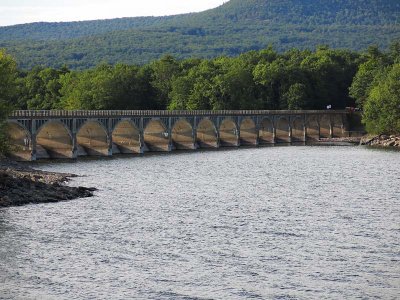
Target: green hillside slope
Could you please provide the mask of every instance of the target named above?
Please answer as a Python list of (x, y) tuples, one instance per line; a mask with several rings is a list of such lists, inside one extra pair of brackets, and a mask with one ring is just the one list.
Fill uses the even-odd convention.
[(8, 52), (16, 57), (22, 68), (31, 68), (36, 65), (59, 67), (64, 64), (72, 68), (82, 69), (94, 66), (101, 62), (116, 63), (142, 64), (168, 53), (180, 58), (193, 57), (213, 57), (221, 55), (236, 55), (248, 50), (264, 48), (271, 43), (280, 52), (294, 47), (302, 49), (315, 47), (320, 44), (325, 44), (335, 48), (363, 49), (372, 44), (385, 48), (393, 40), (400, 37), (400, 2), (396, 0), (306, 0), (232, 0), (217, 8), (199, 13), (165, 17), (149, 17), (62, 23), (38, 23), (4, 27), (0, 28), (0, 47), (6, 48)]

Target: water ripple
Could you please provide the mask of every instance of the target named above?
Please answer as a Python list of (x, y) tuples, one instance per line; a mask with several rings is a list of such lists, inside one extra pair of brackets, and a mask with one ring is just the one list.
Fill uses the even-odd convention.
[(85, 175), (70, 184), (98, 187), (96, 197), (68, 202), (0, 209), (0, 299), (298, 299), (398, 299), (400, 292), (400, 187), (399, 183), (400, 155), (396, 152), (378, 151), (355, 147), (272, 147), (234, 151), (218, 151), (95, 160), (83, 160), (73, 163), (41, 163), (36, 166), (42, 169)]

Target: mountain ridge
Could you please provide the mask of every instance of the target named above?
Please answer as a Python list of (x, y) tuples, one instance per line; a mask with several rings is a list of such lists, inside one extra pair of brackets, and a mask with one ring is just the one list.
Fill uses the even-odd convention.
[(364, 49), (373, 43), (386, 48), (392, 40), (400, 37), (400, 3), (396, 0), (354, 0), (350, 1), (340, 0), (309, 0), (305, 1), (297, 0), (231, 0), (216, 8), (197, 13), (158, 17), (143, 17), (56, 23), (37, 23), (0, 27), (0, 48), (6, 48), (9, 53), (16, 57), (22, 68), (29, 69), (36, 65), (58, 67), (64, 64), (75, 69), (85, 69), (103, 62), (114, 64), (118, 62), (136, 64), (143, 64), (167, 54), (171, 54), (179, 58), (195, 57), (208, 58), (223, 55), (233, 56), (249, 50), (258, 50), (272, 44), (278, 51), (284, 51), (294, 47), (299, 49), (314, 48), (318, 45), (325, 44), (334, 48)]

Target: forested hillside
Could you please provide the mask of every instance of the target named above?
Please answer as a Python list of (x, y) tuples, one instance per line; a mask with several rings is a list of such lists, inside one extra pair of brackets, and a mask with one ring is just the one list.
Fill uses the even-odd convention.
[(179, 59), (191, 57), (210, 58), (222, 55), (234, 56), (249, 50), (258, 50), (272, 44), (280, 53), (292, 48), (305, 49), (312, 49), (319, 45), (324, 44), (334, 48), (345, 48), (355, 50), (365, 49), (373, 43), (385, 49), (393, 39), (400, 38), (400, 2), (396, 0), (279, 0), (231, 0), (220, 7), (200, 13), (165, 17), (149, 17), (62, 23), (38, 23), (4, 27), (0, 28), (0, 48), (6, 48), (8, 52), (16, 58), (22, 68), (29, 69), (37, 65), (60, 67), (65, 64), (71, 69), (86, 69), (102, 62), (111, 63), (144, 64), (170, 53)]

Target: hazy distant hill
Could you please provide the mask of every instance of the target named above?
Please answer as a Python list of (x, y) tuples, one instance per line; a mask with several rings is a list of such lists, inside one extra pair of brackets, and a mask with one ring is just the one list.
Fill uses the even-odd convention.
[(0, 27), (0, 47), (7, 48), (9, 52), (17, 58), (22, 68), (30, 68), (36, 65), (59, 66), (66, 64), (73, 68), (87, 68), (102, 62), (116, 63), (118, 62), (142, 64), (168, 53), (180, 58), (189, 57), (212, 57), (220, 55), (235, 55), (248, 50), (259, 49), (271, 44), (278, 50), (286, 50), (290, 48), (312, 48), (322, 43), (337, 48), (363, 49), (374, 43), (385, 48), (392, 40), (400, 38), (400, 1), (395, 0), (232, 0), (219, 7), (200, 13), (163, 17), (147, 17), (60, 23), (36, 23), (4, 27)]

